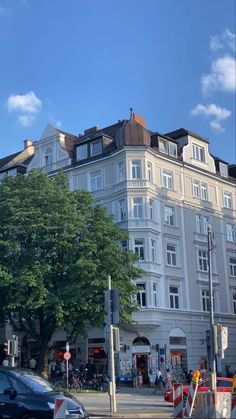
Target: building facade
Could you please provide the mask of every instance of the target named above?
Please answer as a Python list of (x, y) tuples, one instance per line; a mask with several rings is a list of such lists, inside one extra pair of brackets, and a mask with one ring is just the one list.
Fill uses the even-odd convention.
[[(39, 167), (51, 176), (63, 169), (67, 175), (71, 190), (84, 189), (92, 192), (96, 203), (102, 204), (122, 228), (128, 230), (129, 238), (124, 247), (137, 253), (139, 258), (138, 265), (145, 271), (145, 275), (137, 281), (139, 310), (133, 313), (133, 325), (120, 325), (121, 350), (117, 357), (117, 364), (122, 375), (128, 374), (134, 362), (146, 380), (156, 372), (157, 366), (171, 368), (174, 376), (178, 377), (185, 370), (199, 368), (200, 364), (209, 362), (209, 350), (208, 331), (210, 326), (209, 305), (208, 239), (207, 231), (210, 224), (214, 237), (212, 260), (212, 279), (215, 322), (228, 327), (228, 347), (225, 352), (225, 358), (217, 360), (218, 371), (224, 373), (227, 366), (236, 371), (236, 170), (235, 166), (211, 155), (208, 141), (195, 133), (182, 129), (164, 134), (148, 131), (143, 117), (132, 114), (129, 120), (123, 120), (102, 129), (95, 127), (85, 130), (83, 135), (75, 136), (48, 125), (39, 140), (34, 142), (26, 141), (24, 153), (31, 152), (25, 161), (25, 171)], [(88, 328), (88, 338), (85, 345), (79, 338), (74, 348), (86, 362), (89, 357), (101, 364), (106, 346), (103, 329)], [(0, 177), (4, 176), (10, 170), (16, 169), (14, 159), (4, 165), (0, 163)], [(57, 332), (53, 339), (61, 341), (66, 339), (62, 332)]]

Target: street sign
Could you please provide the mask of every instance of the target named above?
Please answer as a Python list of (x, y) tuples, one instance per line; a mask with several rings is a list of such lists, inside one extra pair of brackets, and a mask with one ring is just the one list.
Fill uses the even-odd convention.
[(71, 357), (71, 353), (69, 352), (65, 352), (64, 355), (63, 354), (65, 360), (69, 360)]

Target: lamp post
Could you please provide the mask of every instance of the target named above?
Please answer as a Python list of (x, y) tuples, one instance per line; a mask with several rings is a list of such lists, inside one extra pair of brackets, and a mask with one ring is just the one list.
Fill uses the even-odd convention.
[(208, 235), (208, 266), (209, 288), (209, 300), (210, 322), (210, 366), (211, 370), (210, 377), (210, 390), (215, 391), (216, 389), (216, 347), (215, 343), (216, 339), (215, 335), (214, 312), (213, 295), (212, 272), (212, 252), (214, 247), (213, 240), (213, 235), (212, 230), (210, 225), (209, 224), (207, 229)]

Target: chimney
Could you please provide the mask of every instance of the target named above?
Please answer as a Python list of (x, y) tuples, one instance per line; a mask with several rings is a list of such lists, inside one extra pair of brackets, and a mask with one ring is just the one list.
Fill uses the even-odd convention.
[(93, 135), (98, 131), (100, 130), (99, 126), (96, 126), (89, 128), (85, 130), (84, 131), (84, 135), (89, 135), (87, 136), (92, 135)]
[(135, 121), (141, 125), (145, 128), (146, 128), (146, 119), (143, 117), (137, 114), (133, 113), (132, 118)]
[(29, 140), (24, 140), (24, 149), (26, 149), (31, 146), (33, 145), (33, 141)]

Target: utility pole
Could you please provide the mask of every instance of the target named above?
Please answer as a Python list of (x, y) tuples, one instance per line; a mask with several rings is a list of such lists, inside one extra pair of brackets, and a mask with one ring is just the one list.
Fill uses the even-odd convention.
[[(109, 318), (109, 362), (111, 378), (110, 395), (110, 400), (111, 412), (115, 413), (117, 411), (116, 398), (116, 390), (115, 375), (115, 371), (114, 350), (114, 345), (113, 330), (111, 304), (109, 304), (109, 314), (108, 312)], [(111, 278), (109, 275), (108, 280), (108, 287), (109, 293), (111, 296)]]
[(210, 322), (210, 366), (211, 370), (210, 375), (210, 390), (215, 391), (216, 389), (216, 338), (215, 334), (216, 330), (214, 322), (214, 312), (213, 295), (212, 272), (212, 253), (214, 248), (212, 228), (209, 224), (207, 229), (208, 235), (208, 266), (209, 288), (209, 300)]

